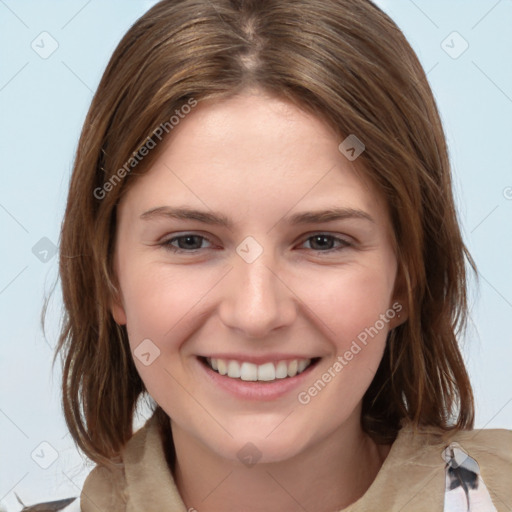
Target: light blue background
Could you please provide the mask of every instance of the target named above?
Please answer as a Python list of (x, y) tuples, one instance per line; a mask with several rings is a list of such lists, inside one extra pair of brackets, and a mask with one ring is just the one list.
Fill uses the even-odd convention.
[[(113, 49), (131, 24), (155, 2), (128, 0), (0, 0), (0, 144), (1, 154), (0, 217), (1, 233), (0, 300), (2, 357), (0, 363), (0, 499), (12, 511), (21, 509), (14, 496), (15, 491), (27, 503), (78, 495), (84, 479), (91, 467), (84, 465), (67, 433), (60, 408), (60, 370), (51, 375), (51, 361), (58, 332), (60, 300), (58, 293), (52, 304), (46, 341), (38, 324), (42, 303), (56, 277), (58, 264), (56, 255), (44, 264), (31, 250), (44, 236), (57, 245), (72, 163), (80, 130), (94, 91)], [(402, 28), (424, 65), (436, 96), (448, 138), (454, 173), (455, 189), (465, 239), (480, 269), (481, 284), (471, 288), (472, 324), (465, 339), (464, 352), (476, 394), (477, 427), (512, 427), (511, 331), (512, 305), (512, 121), (512, 0), (429, 0), (379, 0), (380, 4)], [(30, 47), (33, 40), (45, 30), (59, 43), (57, 51), (44, 60)], [(47, 470), (40, 468), (30, 456), (43, 440), (51, 444), (59, 457)], [(470, 44), (468, 50), (454, 60), (440, 45), (455, 30)], [(461, 42), (452, 36), (446, 41), (453, 53), (460, 49)]]

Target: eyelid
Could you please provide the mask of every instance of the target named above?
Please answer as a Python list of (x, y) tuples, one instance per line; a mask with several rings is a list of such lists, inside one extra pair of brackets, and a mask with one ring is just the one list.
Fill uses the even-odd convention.
[(301, 236), (300, 240), (305, 241), (312, 237), (325, 235), (334, 239), (339, 240), (346, 243), (346, 244), (355, 245), (356, 242), (354, 238), (348, 235), (344, 234), (325, 231), (319, 230), (321, 231), (312, 231), (305, 234)]
[[(323, 250), (308, 249), (308, 250), (318, 254), (328, 254), (337, 252), (355, 246), (355, 241), (351, 240), (347, 240), (346, 235), (334, 234), (327, 231), (313, 231), (302, 235), (299, 244), (300, 246), (316, 236), (325, 236), (330, 238), (335, 242), (340, 243), (340, 247)], [(215, 244), (209, 237), (199, 232), (186, 231), (184, 232), (173, 233), (171, 237), (163, 237), (158, 244), (174, 253), (187, 254), (185, 253), (195, 254), (204, 249), (210, 249), (213, 247), (186, 250), (173, 246), (171, 243), (180, 238), (192, 237), (196, 236), (204, 240), (213, 245)]]
[(181, 238), (197, 236), (205, 240), (214, 246), (214, 242), (210, 238), (210, 237), (200, 232), (191, 232), (188, 231), (180, 233), (173, 233), (172, 236), (164, 236), (158, 241), (158, 245), (177, 250), (173, 252), (186, 252), (193, 253), (198, 251), (202, 249), (187, 250), (178, 248), (171, 245), (171, 243), (177, 239)]
[(342, 236), (335, 234), (319, 231), (321, 232), (313, 232), (302, 239), (299, 245), (301, 245), (307, 242), (311, 239), (317, 236), (325, 236), (331, 238), (335, 243), (337, 242), (340, 244), (339, 247), (335, 247), (330, 249), (324, 250), (319, 250), (307, 249), (317, 254), (329, 254), (339, 252), (344, 249), (346, 249), (355, 246), (355, 242), (349, 240)]

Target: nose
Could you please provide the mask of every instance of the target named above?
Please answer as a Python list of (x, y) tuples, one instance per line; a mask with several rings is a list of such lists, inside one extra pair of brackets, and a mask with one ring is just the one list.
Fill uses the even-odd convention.
[(246, 338), (264, 338), (273, 334), (276, 330), (290, 325), (294, 322), (297, 312), (297, 304), (294, 294), (287, 284), (281, 268), (276, 262), (270, 251), (265, 250), (256, 260), (249, 263), (237, 254), (233, 256), (233, 270), (229, 272), (224, 281), (222, 292), (222, 301), (219, 307), (219, 316), (224, 324)]

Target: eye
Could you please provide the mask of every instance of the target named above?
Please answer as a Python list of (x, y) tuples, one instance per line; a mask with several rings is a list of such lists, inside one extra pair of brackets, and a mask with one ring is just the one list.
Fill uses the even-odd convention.
[[(343, 249), (351, 246), (352, 244), (346, 240), (335, 236), (323, 233), (318, 233), (306, 239), (303, 243), (309, 243), (310, 249), (316, 252), (332, 252), (339, 251)], [(338, 247), (333, 247), (334, 244), (338, 244)]]
[[(160, 244), (167, 250), (177, 253), (195, 253), (202, 249), (206, 249), (211, 247), (211, 242), (204, 236), (192, 233), (185, 233), (185, 234), (173, 237), (164, 241)], [(307, 238), (302, 244), (310, 244), (307, 248), (315, 252), (328, 253), (340, 251), (353, 245), (346, 240), (326, 233), (319, 233)], [(204, 247), (201, 245), (205, 242), (210, 243), (210, 247)]]
[(201, 246), (203, 241), (207, 241), (209, 242), (207, 238), (203, 236), (191, 233), (186, 234), (174, 237), (162, 242), (162, 246), (171, 251), (177, 253), (194, 252), (202, 248)]

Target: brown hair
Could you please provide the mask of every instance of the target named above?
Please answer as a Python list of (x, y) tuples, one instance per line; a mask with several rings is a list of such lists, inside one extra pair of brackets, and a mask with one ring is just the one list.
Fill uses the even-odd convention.
[[(133, 362), (125, 328), (115, 324), (109, 308), (117, 289), (112, 266), (117, 205), (130, 184), (150, 167), (162, 146), (155, 130), (164, 124), (172, 137), (169, 120), (182, 105), (207, 98), (229, 97), (252, 85), (291, 102), (325, 120), (342, 138), (354, 133), (367, 147), (357, 162), (387, 200), (394, 232), (399, 276), (405, 294), (408, 320), (389, 333), (384, 356), (374, 379), (363, 400), (362, 427), (378, 442), (392, 442), (404, 418), (416, 425), (431, 425), (446, 430), (472, 428), (474, 415), (472, 390), (456, 338), (465, 326), (467, 313), (465, 257), (474, 270), (475, 266), (461, 238), (452, 194), (450, 171), (445, 138), (433, 95), (418, 59), (396, 24), (369, 0), (163, 0), (148, 11), (130, 29), (115, 50), (95, 94), (80, 137), (61, 234), (60, 263), (65, 319), (57, 350), (63, 361), (63, 408), (68, 428), (81, 450), (96, 463), (110, 464), (131, 436), (134, 410), (145, 389)], [(159, 418), (166, 416), (158, 407)]]

